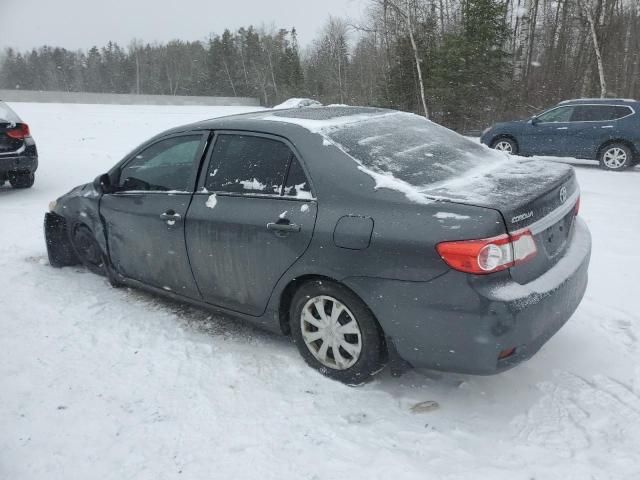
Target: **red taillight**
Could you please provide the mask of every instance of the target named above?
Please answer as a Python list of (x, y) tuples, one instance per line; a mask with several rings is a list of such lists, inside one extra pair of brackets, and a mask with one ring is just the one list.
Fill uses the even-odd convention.
[(30, 130), (27, 124), (19, 123), (15, 127), (10, 129), (5, 132), (8, 137), (15, 139), (21, 140), (25, 138), (30, 136)]
[(579, 196), (578, 199), (576, 203), (574, 209), (574, 213), (576, 217), (579, 213), (581, 204), (581, 199)]
[(530, 260), (536, 255), (537, 251), (534, 239), (530, 231), (526, 229), (510, 234), (504, 234), (493, 238), (476, 240), (445, 242), (438, 244), (436, 248), (442, 259), (453, 269), (468, 273), (483, 275), (507, 269)]

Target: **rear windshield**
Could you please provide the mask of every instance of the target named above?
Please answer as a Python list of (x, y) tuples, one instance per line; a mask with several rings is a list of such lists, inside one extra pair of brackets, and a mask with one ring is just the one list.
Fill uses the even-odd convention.
[(19, 118), (9, 107), (6, 103), (0, 101), (0, 123), (15, 123), (19, 122)]
[(505, 160), (504, 156), (450, 130), (416, 115), (404, 113), (395, 113), (375, 117), (323, 132), (334, 142), (338, 144), (350, 155), (366, 167), (378, 173), (390, 174), (414, 186), (424, 186), (448, 180), (478, 167)]

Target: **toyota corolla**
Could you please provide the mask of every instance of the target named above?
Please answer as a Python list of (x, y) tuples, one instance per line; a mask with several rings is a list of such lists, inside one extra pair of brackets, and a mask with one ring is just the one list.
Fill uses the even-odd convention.
[(141, 145), (108, 172), (52, 202), (44, 223), (50, 263), (57, 268), (80, 263), (109, 279), (112, 284), (139, 287), (178, 300), (227, 313), (292, 337), (305, 361), (325, 375), (350, 384), (365, 382), (392, 360), (400, 359), (414, 366), (475, 374), (490, 374), (503, 371), (532, 356), (573, 315), (585, 292), (591, 247), (590, 233), (578, 214), (581, 193), (571, 166), (508, 156), (475, 143), (419, 116), (389, 110), (351, 107), (320, 107), (278, 111), (267, 111), (210, 120), (169, 130)]

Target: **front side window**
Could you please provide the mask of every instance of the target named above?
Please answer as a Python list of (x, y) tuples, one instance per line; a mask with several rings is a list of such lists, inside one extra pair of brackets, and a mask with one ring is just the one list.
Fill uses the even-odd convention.
[(565, 107), (560, 107), (544, 113), (537, 117), (540, 122), (546, 123), (570, 122), (574, 110), (574, 106), (567, 106)]
[(205, 187), (208, 191), (269, 195), (280, 195), (289, 163), (293, 157), (293, 153), (287, 145), (280, 141), (262, 137), (236, 134), (222, 134), (217, 137), (210, 166), (205, 183)]
[(191, 191), (194, 173), (196, 166), (196, 160), (200, 152), (202, 135), (190, 135), (169, 138), (156, 143), (141, 152), (121, 170), (118, 188), (119, 191)]

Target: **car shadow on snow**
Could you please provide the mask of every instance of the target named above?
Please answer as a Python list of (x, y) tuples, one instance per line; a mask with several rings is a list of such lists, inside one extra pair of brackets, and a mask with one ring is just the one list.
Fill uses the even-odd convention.
[[(300, 368), (309, 370), (309, 375), (318, 375), (318, 380), (333, 381), (324, 377), (306, 365), (289, 336), (274, 333), (228, 314), (194, 306), (164, 297), (142, 289), (126, 288), (126, 294), (133, 300), (138, 301), (171, 314), (177, 322), (176, 327), (197, 335), (204, 335), (211, 338), (222, 338), (229, 341), (269, 346), (277, 349), (299, 363)], [(493, 376), (479, 376), (442, 372), (422, 368), (418, 369), (408, 367), (399, 375), (395, 374), (388, 365), (371, 383), (366, 384), (368, 389), (384, 392), (398, 398), (413, 397), (418, 392), (425, 391), (432, 392), (438, 400), (466, 387), (471, 384), (481, 388), (486, 384), (488, 390), (499, 389), (501, 384), (510, 384), (505, 390), (512, 390), (513, 386), (508, 374)], [(524, 375), (517, 383), (528, 383)]]
[(15, 195), (20, 193), (24, 191), (23, 189), (14, 189), (8, 182), (4, 183), (6, 184), (0, 185), (0, 195), (6, 196), (11, 195)]
[[(83, 277), (80, 281), (86, 286), (86, 275), (95, 278), (98, 282), (88, 289), (95, 296), (101, 296), (102, 289), (110, 290), (115, 298), (103, 298), (100, 303), (109, 303), (114, 299), (116, 303), (131, 304), (133, 317), (141, 306), (146, 311), (156, 311), (160, 314), (168, 314), (164, 321), (175, 322), (173, 326), (187, 334), (181, 342), (198, 342), (198, 337), (231, 342), (258, 348), (258, 355), (264, 352), (265, 363), (269, 361), (270, 352), (277, 351), (282, 353), (285, 362), (294, 365), (317, 381), (336, 383), (307, 366), (289, 337), (274, 333), (227, 314), (205, 309), (163, 297), (145, 290), (133, 288), (111, 289), (106, 279), (94, 275), (81, 266), (69, 267), (59, 270), (51, 268), (45, 256), (25, 258), (27, 262), (48, 270), (62, 281), (60, 288), (69, 288), (69, 274), (74, 277)], [(552, 372), (546, 368), (530, 368), (518, 366), (514, 370), (497, 375), (486, 377), (409, 368), (400, 376), (392, 375), (391, 369), (387, 368), (372, 381), (364, 386), (366, 391), (384, 393), (395, 399), (404, 412), (415, 404), (425, 401), (433, 401), (453, 405), (463, 401), (478, 406), (490, 404), (492, 398), (518, 396), (517, 392), (534, 387), (538, 382), (552, 379)], [(236, 353), (242, 355), (242, 349)]]

